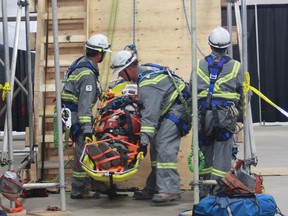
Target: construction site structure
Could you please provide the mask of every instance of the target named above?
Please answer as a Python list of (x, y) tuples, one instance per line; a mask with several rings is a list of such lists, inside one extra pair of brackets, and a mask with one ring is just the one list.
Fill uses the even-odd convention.
[[(60, 77), (63, 78), (63, 73), (74, 60), (83, 54), (83, 45), (90, 36), (96, 33), (101, 33), (107, 35), (113, 51), (119, 51), (129, 44), (135, 43), (140, 63), (154, 62), (160, 64), (167, 65), (187, 81), (189, 80), (191, 71), (191, 39), (187, 21), (190, 26), (190, 1), (171, 1), (159, 0), (156, 6), (153, 0), (137, 1), (126, 1), (104, 0), (97, 1), (89, 0), (59, 0), (57, 4), (58, 16), (58, 30)], [(38, 1), (37, 8), (38, 18), (37, 16), (38, 26), (36, 40), (36, 57), (34, 90), (35, 124), (35, 142), (39, 147), (39, 154), (37, 164), (37, 176), (49, 181), (59, 175), (58, 164), (58, 153), (57, 148), (54, 144), (54, 125), (53, 121), (55, 102), (54, 50), (53, 41), (51, 1)], [(197, 45), (205, 55), (209, 54), (210, 49), (207, 43), (207, 36), (214, 27), (221, 25), (221, 0), (207, 1), (197, 2)], [(187, 158), (191, 148), (191, 133), (182, 139), (179, 155), (179, 161), (178, 166), (181, 177), (181, 189), (187, 189), (193, 175), (189, 170), (187, 164)], [(150, 168), (150, 162), (147, 156), (139, 169), (138, 174), (126, 183), (119, 183), (120, 188), (135, 186), (141, 188), (145, 185), (145, 180)], [(111, 55), (107, 55), (104, 61), (100, 65), (100, 79), (103, 89), (107, 86), (108, 81), (117, 78), (112, 76), (110, 68)], [(64, 151), (65, 175), (66, 184), (69, 191), (72, 170), (69, 162), (73, 157), (73, 149), (67, 145)], [(197, 57), (201, 57), (201, 53), (197, 52)]]

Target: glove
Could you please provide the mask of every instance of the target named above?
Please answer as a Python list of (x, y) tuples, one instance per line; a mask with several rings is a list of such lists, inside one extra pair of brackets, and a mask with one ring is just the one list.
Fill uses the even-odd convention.
[(93, 133), (84, 133), (84, 141), (85, 145), (87, 143), (89, 143), (93, 141), (92, 134)]
[(105, 101), (113, 98), (114, 96), (115, 98), (115, 93), (112, 92), (108, 90), (106, 90), (102, 92), (99, 98), (101, 101)]
[(137, 152), (143, 152), (144, 158), (147, 154), (147, 145), (141, 145), (140, 143), (139, 151)]

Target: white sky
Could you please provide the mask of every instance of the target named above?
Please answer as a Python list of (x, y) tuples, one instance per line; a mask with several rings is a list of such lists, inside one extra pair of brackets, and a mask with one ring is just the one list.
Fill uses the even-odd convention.
[[(25, 21), (22, 21), (20, 25), (20, 31), (19, 36), (18, 49), (25, 50), (26, 48), (26, 34)], [(17, 4), (18, 0), (6, 0), (7, 4), (7, 9), (6, 9), (8, 18), (9, 17), (16, 17), (17, 15), (17, 10), (18, 6)], [(14, 42), (15, 32), (16, 22), (8, 22), (8, 35), (9, 47), (13, 47), (14, 46)], [(30, 32), (36, 32), (37, 30), (37, 22), (35, 21), (31, 21), (30, 24)], [(1, 21), (0, 24), (0, 44), (3, 44), (3, 26)], [(25, 17), (25, 9), (23, 6), (21, 10), (22, 17)], [(2, 17), (2, 0), (0, 2), (0, 17)], [(34, 17), (37, 14), (33, 14)]]

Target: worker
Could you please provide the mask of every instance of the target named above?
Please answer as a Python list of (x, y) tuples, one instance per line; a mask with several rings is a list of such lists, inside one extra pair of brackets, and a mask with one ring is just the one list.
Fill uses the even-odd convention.
[[(230, 58), (227, 54), (227, 49), (231, 42), (231, 38), (228, 31), (221, 27), (216, 27), (211, 33), (208, 38), (208, 43), (212, 51), (211, 54), (198, 61), (197, 70), (198, 105), (199, 109), (198, 115), (199, 143), (200, 148), (205, 158), (205, 167), (200, 173), (200, 179), (207, 180), (216, 180), (225, 176), (226, 172), (231, 169), (233, 138), (235, 132), (238, 117), (243, 105), (243, 88), (242, 84), (244, 79), (243, 71), (239, 62)], [(200, 187), (200, 199), (210, 194), (213, 195), (218, 192), (218, 186), (204, 185)], [(190, 84), (193, 82), (190, 79)]]
[(135, 191), (133, 198), (139, 200), (150, 199), (154, 202), (166, 202), (180, 199), (180, 178), (177, 169), (177, 158), (181, 136), (185, 135), (189, 132), (190, 128), (188, 120), (191, 116), (187, 102), (191, 101), (188, 85), (172, 71), (165, 67), (155, 64), (151, 64), (139, 65), (137, 57), (129, 51), (123, 49), (113, 56), (111, 68), (114, 69), (113, 73), (121, 77), (126, 81), (130, 81), (137, 83), (139, 100), (143, 102), (144, 109), (141, 112), (140, 146), (139, 151), (146, 155), (149, 142), (150, 144), (150, 155), (152, 170), (146, 181), (146, 187), (141, 191)]
[[(101, 63), (105, 56), (106, 52), (111, 52), (109, 43), (106, 36), (101, 34), (95, 34), (88, 39), (85, 44), (85, 55), (74, 61), (68, 69), (66, 73), (65, 83), (61, 95), (62, 103), (63, 107), (70, 109), (71, 113), (71, 122), (72, 120), (71, 134), (72, 140), (75, 141), (75, 150), (73, 166), (71, 199), (82, 199), (91, 197), (91, 192), (87, 189), (87, 185), (89, 185), (91, 180), (86, 172), (81, 169), (81, 165), (79, 162), (85, 143), (92, 142), (93, 137), (92, 134), (93, 120), (92, 109), (101, 93), (101, 86), (98, 79), (99, 73), (98, 63)], [(92, 197), (99, 197), (99, 194), (94, 193)]]

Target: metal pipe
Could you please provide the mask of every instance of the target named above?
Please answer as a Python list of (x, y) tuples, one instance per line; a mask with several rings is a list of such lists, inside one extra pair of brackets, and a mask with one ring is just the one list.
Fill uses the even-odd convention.
[[(59, 54), (58, 32), (58, 28), (57, 9), (57, 0), (52, 0), (52, 13), (53, 35), (54, 51), (55, 75), (56, 97), (57, 118), (58, 132), (59, 135), (62, 134), (62, 124), (60, 112), (61, 108), (61, 104), (60, 91), (61, 87), (60, 78)], [(63, 145), (63, 141), (62, 139), (58, 139), (58, 149), (59, 171), (60, 184), (61, 206), (61, 210), (64, 211), (66, 210), (65, 187), (64, 166)]]
[[(9, 97), (10, 97), (11, 102), (11, 110), (12, 108), (13, 94), (14, 88), (14, 84), (16, 67), (18, 50), (19, 37), (20, 31), (21, 16), (21, 12), (22, 6), (18, 0), (17, 6), (18, 4), (17, 11), (16, 21), (15, 32), (13, 48), (12, 57), (10, 76), (10, 83), (11, 93)], [(8, 136), (8, 144), (8, 149), (9, 159), (12, 163), (13, 161), (13, 148), (12, 143), (13, 141), (10, 143), (9, 139), (13, 140), (9, 136), (11, 136), (7, 133), (6, 129), (4, 135), (4, 136)], [(12, 109), (11, 112), (11, 118), (5, 118), (5, 122), (10, 121), (11, 121), (11, 132), (12, 130)], [(9, 165), (11, 170), (12, 168), (13, 170), (13, 164), (11, 163)], [(6, 141), (6, 139), (3, 140)], [(6, 127), (6, 122), (5, 125)]]
[[(13, 160), (13, 156), (12, 141), (13, 143), (12, 134), (12, 96), (11, 92), (7, 92), (6, 97), (7, 110), (5, 120), (5, 130), (3, 144), (3, 149), (2, 153), (1, 162), (7, 162), (7, 150), (8, 148), (9, 160)], [(8, 36), (8, 32), (7, 11), (7, 2), (6, 0), (2, 0), (2, 7), (3, 27), (3, 41), (4, 47), (5, 67), (5, 72), (6, 82), (10, 83), (10, 65), (9, 52), (9, 48), (8, 43), (9, 45)], [(13, 164), (9, 164), (9, 169), (13, 169)]]
[[(230, 34), (230, 41), (232, 41), (232, 5), (231, 0), (227, 0), (227, 21), (228, 31)], [(228, 48), (228, 54), (232, 59), (233, 57), (233, 44), (231, 43)]]
[[(259, 46), (258, 23), (258, 17), (257, 4), (255, 4), (255, 24), (256, 40), (256, 49), (257, 65), (258, 82), (258, 88), (261, 93), (261, 85), (260, 80), (261, 82), (260, 72), (260, 68), (259, 51)], [(258, 100), (259, 106), (259, 117), (260, 125), (262, 125), (262, 112), (261, 99), (259, 96)]]
[(33, 152), (34, 146), (34, 130), (30, 130), (35, 127), (34, 126), (33, 121), (33, 97), (32, 78), (31, 61), (31, 57), (30, 38), (30, 21), (29, 4), (29, 0), (25, 0), (25, 17), (26, 37), (26, 68), (28, 80), (28, 92), (29, 92), (28, 96), (28, 100), (29, 120), (29, 128), (30, 128), (29, 132), (30, 152), (30, 159), (33, 164), (34, 161), (34, 150)]
[[(253, 127), (249, 127), (252, 123), (252, 118), (251, 105), (249, 97), (246, 97), (246, 111), (245, 109), (246, 116), (243, 121), (244, 125), (244, 160), (250, 158), (252, 145), (255, 145), (254, 141), (255, 140), (251, 138), (254, 136), (253, 131)], [(246, 0), (242, 0), (241, 4), (242, 14), (242, 55), (241, 53), (242, 59), (242, 68), (246, 73), (248, 70), (248, 63), (247, 52), (248, 54), (247, 47), (247, 9)], [(250, 148), (247, 147), (250, 146)]]
[(17, 10), (16, 24), (15, 28), (15, 32), (13, 48), (12, 58), (11, 69), (11, 95), (13, 95), (14, 89), (14, 84), (16, 68), (17, 60), (18, 51), (19, 37), (20, 32), (21, 16), (22, 5), (19, 0), (17, 4), (18, 5)]
[(191, 54), (192, 71), (191, 75), (192, 81), (192, 114), (193, 112), (192, 119), (193, 124), (192, 131), (192, 140), (194, 156), (193, 155), (194, 168), (193, 179), (196, 183), (194, 186), (194, 202), (195, 204), (199, 202), (199, 184), (197, 184), (199, 181), (199, 168), (198, 147), (198, 108), (197, 87), (197, 50), (196, 29), (196, 0), (191, 0), (191, 48), (192, 56)]
[(242, 53), (242, 30), (241, 17), (240, 13), (239, 4), (238, 0), (235, 2), (234, 3), (235, 14), (236, 22), (238, 37), (238, 43), (239, 47), (240, 59), (241, 63), (243, 61), (242, 56), (243, 58)]
[(59, 187), (59, 183), (30, 183), (28, 184), (23, 184), (22, 187), (24, 189), (33, 189), (48, 188), (55, 187)]

